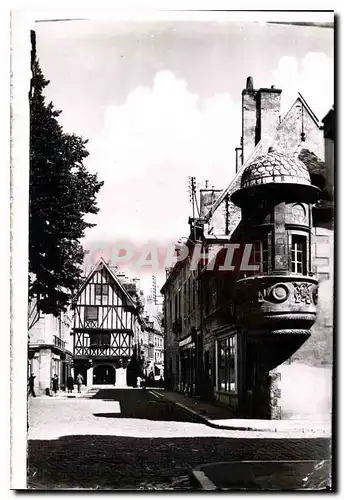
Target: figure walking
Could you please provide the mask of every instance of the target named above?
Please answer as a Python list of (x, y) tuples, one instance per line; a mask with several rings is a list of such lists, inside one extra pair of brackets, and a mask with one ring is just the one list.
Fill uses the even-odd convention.
[(53, 390), (53, 391), (55, 394), (56, 395), (58, 388), (58, 378), (57, 374), (55, 374), (52, 380)]
[(83, 383), (83, 378), (81, 374), (79, 373), (77, 376), (76, 380), (78, 389), (78, 393), (81, 393), (81, 386)]
[(34, 397), (36, 397), (35, 391), (34, 388), (34, 384), (35, 376), (32, 372), (29, 378), (29, 396), (30, 394)]
[(74, 380), (72, 376), (70, 375), (67, 380), (67, 385), (68, 393), (72, 393), (72, 392), (74, 389)]

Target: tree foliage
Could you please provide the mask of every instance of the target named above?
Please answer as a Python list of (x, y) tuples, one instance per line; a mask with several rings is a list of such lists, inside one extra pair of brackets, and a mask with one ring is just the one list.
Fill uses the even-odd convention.
[(87, 214), (96, 214), (99, 210), (96, 204), (96, 196), (103, 183), (98, 180), (97, 175), (88, 172), (83, 162), (89, 154), (85, 147), (87, 141), (76, 135), (64, 133), (57, 119), (61, 112), (54, 109), (52, 102), (47, 105), (43, 92), (49, 81), (45, 80), (35, 55), (32, 64), (32, 78), (29, 98), (30, 104), (30, 182), (29, 221), (29, 300), (36, 298), (39, 311), (57, 316), (67, 308), (73, 294), (80, 285), (84, 253), (80, 240), (85, 234), (85, 230), (95, 225), (84, 221)]

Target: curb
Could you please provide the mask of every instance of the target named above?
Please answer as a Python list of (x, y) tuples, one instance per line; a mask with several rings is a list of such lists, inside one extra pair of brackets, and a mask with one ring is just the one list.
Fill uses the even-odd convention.
[(214, 491), (218, 490), (217, 486), (205, 475), (203, 471), (198, 468), (191, 470), (190, 474), (189, 475), (190, 479), (190, 483), (197, 489), (199, 489), (207, 491)]
[[(200, 420), (206, 425), (213, 428), (225, 430), (232, 430), (253, 431), (257, 431), (258, 429), (257, 429), (250, 427), (227, 426), (215, 424), (211, 422), (205, 417), (201, 415), (200, 414), (179, 402), (174, 402), (177, 406), (181, 407), (184, 410), (195, 416)], [(259, 430), (264, 431), (266, 431), (264, 429), (260, 429)], [(266, 429), (270, 431), (272, 430), (270, 429)]]
[[(219, 466), (252, 462), (261, 463), (284, 462), (284, 460), (271, 460), (263, 461), (249, 460), (245, 461), (220, 462), (208, 463), (197, 466), (189, 472), (190, 484), (199, 490), (212, 491), (247, 491), (246, 487), (232, 487), (234, 488), (217, 486), (202, 470), (208, 466)], [(328, 485), (317, 488), (299, 488), (289, 491), (331, 491)], [(302, 462), (314, 462), (314, 460), (302, 460), (297, 459), (288, 461), (293, 463)], [(251, 492), (256, 492), (263, 491), (267, 492), (272, 491), (284, 491), (282, 490), (270, 490), (265, 488), (262, 490), (256, 490)], [(322, 460), (325, 462), (331, 463), (331, 458)], [(329, 477), (329, 482), (331, 482), (330, 475)]]
[[(218, 425), (211, 422), (207, 419), (207, 418), (181, 403), (172, 400), (165, 396), (165, 394), (159, 394), (159, 396), (167, 401), (171, 402), (178, 406), (195, 417), (203, 423), (208, 426), (213, 428), (225, 430), (232, 430), (253, 431), (257, 431), (258, 429), (247, 427), (228, 426)], [(154, 391), (149, 391), (152, 392), (154, 395)], [(270, 431), (272, 430), (270, 429), (266, 429)]]
[[(172, 400), (167, 397), (163, 394), (159, 394), (159, 396), (175, 404), (181, 408), (194, 416), (203, 423), (208, 426), (212, 428), (224, 430), (248, 431), (259, 432), (269, 432), (273, 433), (284, 432), (298, 432), (302, 433), (309, 432), (313, 432), (318, 433), (314, 429), (306, 428), (302, 428), (278, 429), (277, 427), (271, 428), (272, 427), (266, 428), (244, 427), (221, 425), (210, 422), (207, 418), (181, 403)], [(322, 433), (326, 436), (326, 430)]]

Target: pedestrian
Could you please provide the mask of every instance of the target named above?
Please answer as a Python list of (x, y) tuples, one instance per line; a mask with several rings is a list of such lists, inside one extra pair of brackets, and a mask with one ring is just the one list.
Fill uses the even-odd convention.
[(70, 374), (67, 379), (67, 385), (68, 393), (72, 393), (72, 392), (74, 389), (74, 380), (72, 376)]
[(53, 390), (53, 391), (55, 394), (56, 395), (58, 388), (58, 378), (57, 374), (55, 374), (52, 380)]
[(34, 373), (31, 373), (28, 383), (29, 387), (29, 393), (27, 394), (31, 395), (30, 394), (34, 397), (36, 397), (35, 391), (34, 388), (34, 381), (36, 377), (35, 377)]
[(77, 376), (76, 380), (78, 389), (78, 393), (81, 393), (81, 385), (82, 385), (84, 380), (83, 379), (82, 375), (79, 373)]

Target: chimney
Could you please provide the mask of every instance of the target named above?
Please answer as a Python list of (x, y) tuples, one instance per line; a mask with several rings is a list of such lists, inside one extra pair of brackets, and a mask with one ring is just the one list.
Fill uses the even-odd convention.
[(254, 90), (253, 77), (247, 77), (246, 87), (242, 92), (242, 163), (245, 162), (259, 141), (263, 142), (263, 151), (267, 151), (269, 146), (274, 142), (276, 134), (277, 127), (279, 123), (281, 95), (282, 90), (273, 87), (269, 88), (262, 88), (258, 90)]
[(236, 149), (235, 147), (236, 161), (236, 171), (237, 173), (242, 164), (242, 147), (237, 147)]
[(254, 90), (253, 77), (249, 76), (246, 83), (246, 88), (242, 92), (242, 160), (243, 164), (253, 150), (257, 142), (256, 139), (257, 111), (257, 106), (256, 99), (257, 91)]
[(257, 122), (258, 140), (261, 140), (263, 144), (263, 151), (267, 151), (269, 147), (275, 140), (277, 127), (279, 123), (280, 115), (281, 94), (282, 90), (276, 89), (272, 86), (271, 88), (263, 88), (259, 89), (257, 97), (258, 111)]

